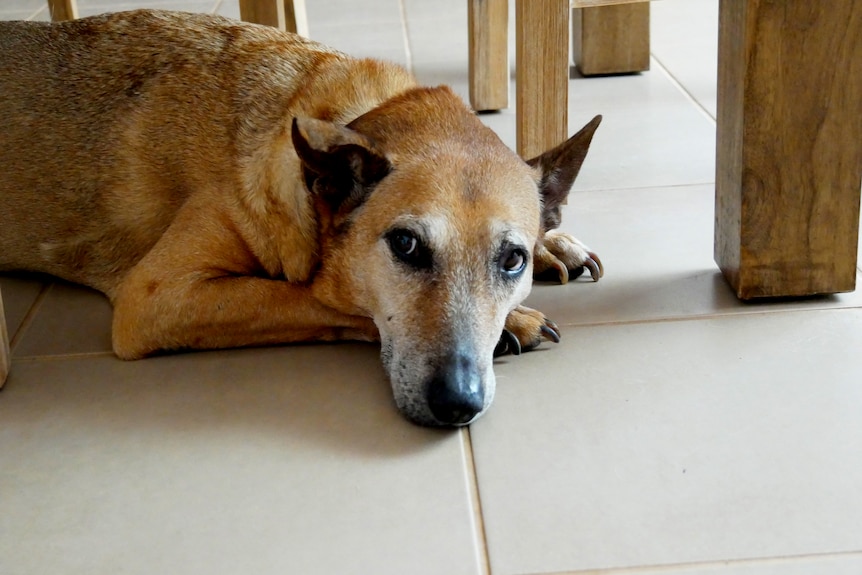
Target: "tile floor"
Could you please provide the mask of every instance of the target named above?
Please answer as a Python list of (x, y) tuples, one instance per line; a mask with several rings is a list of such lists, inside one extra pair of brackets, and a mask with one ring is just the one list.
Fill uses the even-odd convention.
[[(599, 112), (606, 116), (564, 216), (565, 225), (602, 254), (608, 272), (602, 282), (536, 287), (530, 301), (561, 323), (563, 343), (498, 362), (498, 395), (491, 411), (468, 430), (444, 431), (415, 428), (396, 414), (373, 345), (304, 346), (189, 354), (125, 363), (109, 354), (110, 306), (95, 292), (37, 277), (0, 276), (13, 348), (13, 371), (0, 399), (0, 574), (121, 573), (484, 574), (803, 575), (862, 574), (862, 294), (847, 294), (798, 302), (746, 305), (736, 301), (712, 262), (712, 197), (714, 174), (716, 0), (666, 0), (653, 4), (652, 71), (641, 75), (571, 81), (571, 131)], [(409, 65), (424, 83), (448, 83), (466, 95), (466, 16), (464, 0), (313, 0), (308, 3), (311, 37), (353, 53), (382, 57)], [(138, 5), (239, 15), (236, 0), (160, 0), (130, 3), (79, 0), (83, 15)], [(9, 0), (0, 4), (0, 19), (49, 19), (43, 0)], [(505, 111), (482, 118), (514, 145), (514, 114)]]

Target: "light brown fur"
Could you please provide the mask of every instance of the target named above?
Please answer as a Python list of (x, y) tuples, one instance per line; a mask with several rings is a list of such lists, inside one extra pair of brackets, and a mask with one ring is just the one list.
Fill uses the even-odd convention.
[[(114, 305), (113, 344), (118, 357), (134, 360), (161, 350), (216, 348), (318, 340), (380, 340), (399, 408), (418, 423), (465, 423), (489, 406), (493, 393), (492, 353), (505, 326), (504, 348), (516, 352), (559, 334), (542, 314), (519, 306), (530, 290), (530, 272), (557, 269), (561, 276), (587, 266), (597, 280), (601, 263), (574, 238), (548, 231), (559, 223), (559, 209), (585, 155), (598, 120), (566, 144), (528, 163), (521, 162), (448, 88), (420, 88), (402, 67), (371, 60), (356, 60), (293, 35), (217, 17), (138, 10), (59, 24), (0, 23), (0, 114), (4, 119), (0, 159), (0, 268), (42, 271), (104, 291)], [(481, 409), (440, 418), (438, 386), (481, 388)], [(395, 258), (391, 238), (403, 229), (418, 237), (434, 263), (424, 267)], [(533, 253), (522, 277), (499, 279), (498, 252), (516, 244)]]

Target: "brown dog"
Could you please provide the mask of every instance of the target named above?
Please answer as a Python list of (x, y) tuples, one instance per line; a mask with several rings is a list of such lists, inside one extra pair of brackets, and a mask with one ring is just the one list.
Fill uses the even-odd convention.
[(357, 60), (293, 35), (216, 16), (138, 10), (55, 24), (0, 22), (0, 214), (0, 269), (43, 271), (103, 291), (114, 305), (113, 346), (118, 357), (135, 360), (161, 350), (218, 348), (316, 340), (379, 340), (398, 408), (421, 424), (466, 424), (487, 409), (494, 395), (493, 353), (533, 348), (544, 338), (556, 340), (559, 332), (541, 313), (519, 305), (530, 292), (532, 274), (554, 269), (563, 281), (586, 266), (595, 280), (603, 273), (598, 258), (571, 236), (549, 231), (559, 225), (561, 207), (584, 159), (599, 117), (563, 145), (529, 162), (522, 161), (447, 88), (420, 88), (403, 68), (373, 60)]

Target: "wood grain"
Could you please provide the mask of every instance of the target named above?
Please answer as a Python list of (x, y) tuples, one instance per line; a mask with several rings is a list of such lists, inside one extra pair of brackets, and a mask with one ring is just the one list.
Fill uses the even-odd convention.
[(282, 30), (286, 30), (285, 3), (280, 0), (239, 0), (240, 12), (240, 16), (243, 21), (276, 27)]
[(649, 0), (571, 0), (571, 8), (580, 8), (602, 6), (606, 6), (636, 3), (648, 1)]
[(715, 248), (716, 261), (740, 299), (795, 296), (852, 291), (855, 287), (862, 157), (862, 3), (851, 0), (836, 0), (826, 3), (803, 0), (721, 0), (720, 9)]
[(284, 0), (285, 24), (285, 29), (289, 32), (295, 33), (305, 37), (309, 37), (307, 14), (305, 0)]
[(517, 150), (522, 157), (529, 159), (565, 140), (567, 135), (568, 64), (568, 46), (569, 0), (516, 0), (516, 59)]
[(648, 70), (650, 65), (650, 10), (649, 3), (633, 3), (575, 9), (572, 13), (572, 36), (574, 61), (583, 75), (630, 73)]
[(72, 20), (78, 18), (78, 12), (76, 2), (75, 0), (48, 0), (49, 13), (52, 21), (59, 21)]
[(508, 107), (509, 73), (508, 44), (508, 0), (469, 0), (468, 7), (469, 53), (469, 91), (471, 106), (478, 111), (500, 110)]

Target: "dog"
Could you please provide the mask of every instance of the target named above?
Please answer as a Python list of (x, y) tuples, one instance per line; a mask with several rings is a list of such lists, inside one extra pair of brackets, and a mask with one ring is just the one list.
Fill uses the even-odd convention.
[(595, 281), (604, 273), (600, 258), (573, 237), (558, 231), (560, 210), (579, 171), (601, 116), (560, 146), (526, 162), (509, 149), (449, 87), (421, 87), (403, 67), (370, 59), (355, 59), (307, 39), (271, 28), (209, 15), (141, 10), (58, 23), (0, 22), (0, 117), (4, 118), (0, 146), (0, 269), (43, 272), (102, 291), (113, 305), (112, 344), (116, 355), (129, 361), (161, 352), (336, 340), (377, 341), (398, 409), (412, 421), (427, 426), (459, 426), (472, 422), (489, 408), (495, 392), (493, 356), (532, 349), (544, 340), (559, 341), (558, 328), (540, 312), (520, 305), (530, 292), (533, 275), (552, 274), (564, 282), (587, 269)]

